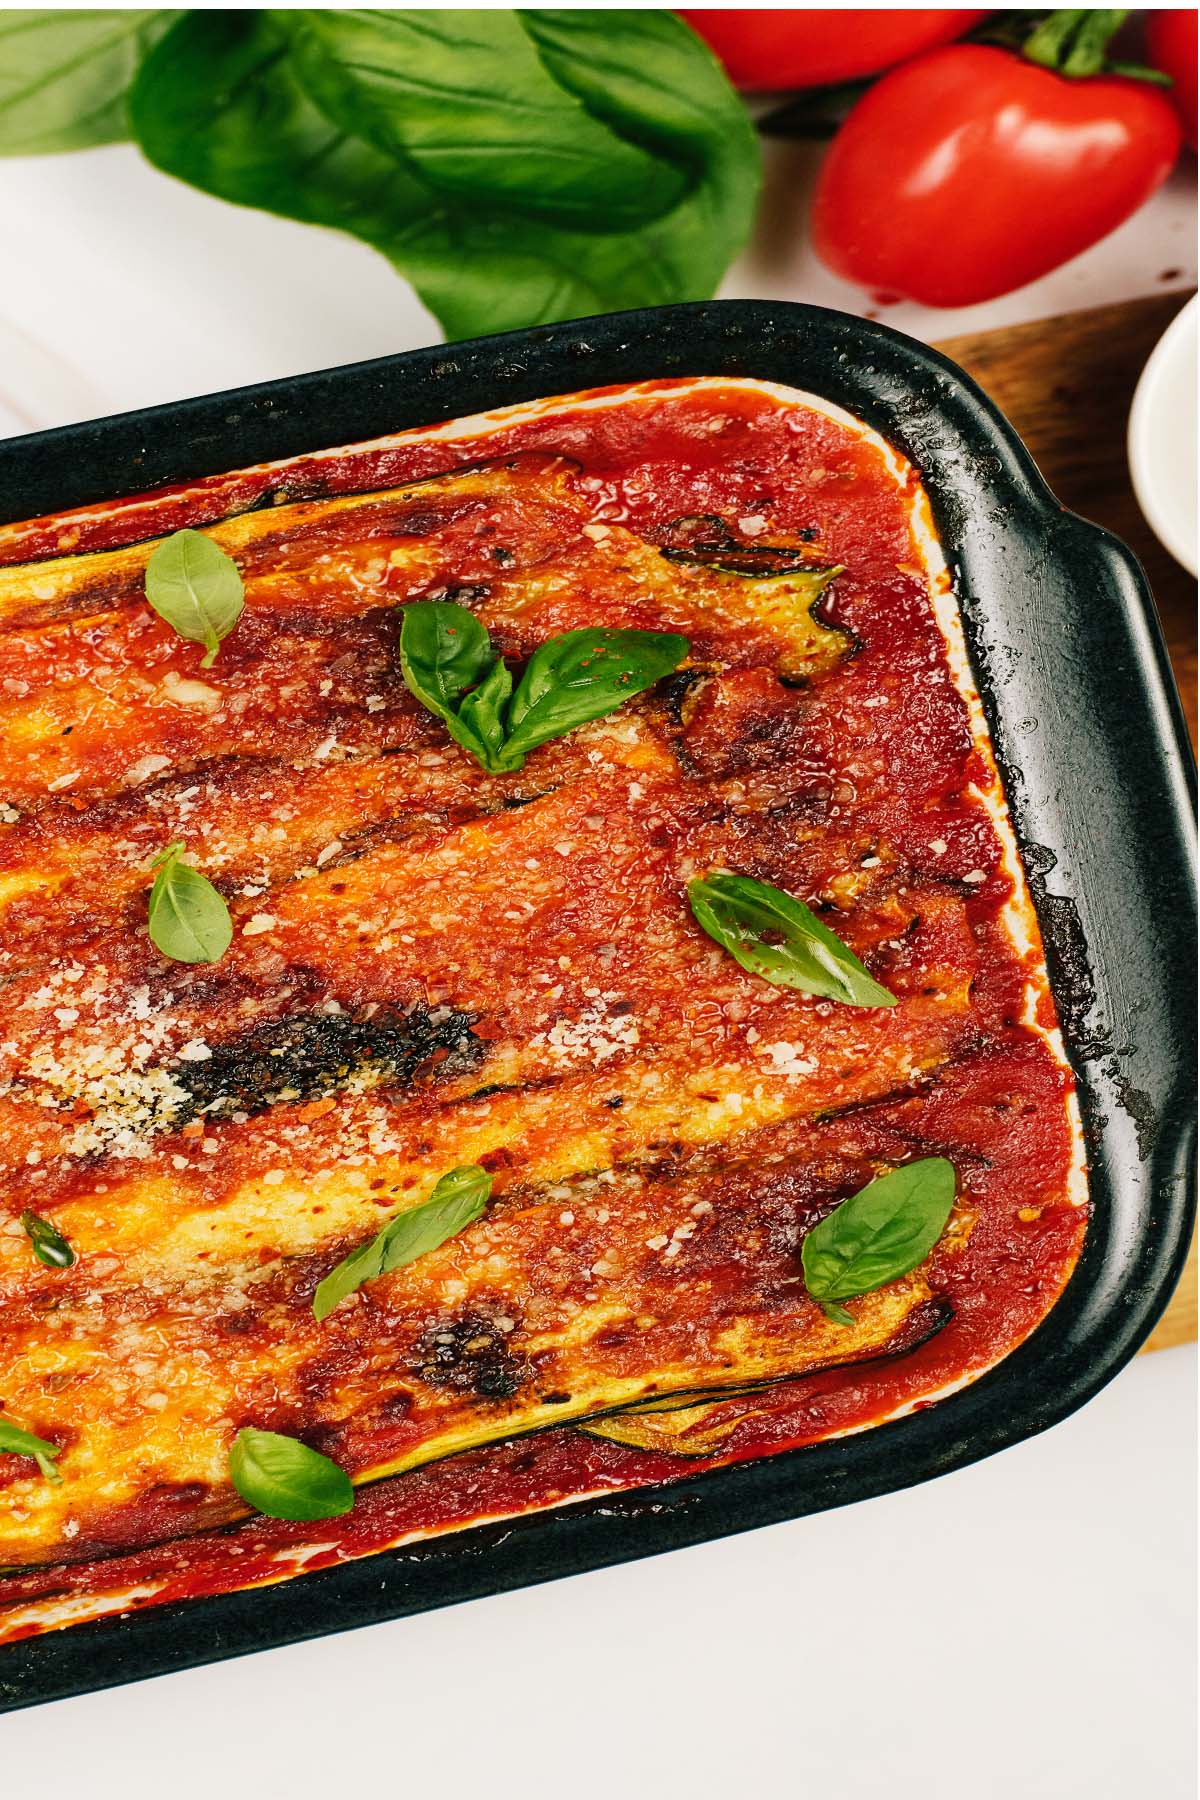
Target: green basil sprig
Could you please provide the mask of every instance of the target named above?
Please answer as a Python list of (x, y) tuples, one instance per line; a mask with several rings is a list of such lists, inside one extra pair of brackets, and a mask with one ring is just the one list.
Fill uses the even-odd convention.
[(428, 1201), (392, 1218), (372, 1240), (349, 1254), (319, 1283), (313, 1298), (313, 1317), (322, 1322), (341, 1300), (365, 1282), (412, 1263), (459, 1233), (484, 1213), (492, 1184), (492, 1177), (478, 1165), (464, 1165), (447, 1172), (437, 1182)]
[(180, 636), (207, 647), (199, 667), (206, 669), (213, 664), (221, 641), (232, 629), (244, 609), (244, 585), (236, 562), (203, 532), (183, 528), (164, 540), (152, 553), (146, 566), (145, 591), (150, 605)]
[(840, 1302), (875, 1290), (911, 1271), (925, 1258), (942, 1234), (954, 1204), (956, 1181), (953, 1164), (940, 1156), (907, 1163), (879, 1177), (839, 1205), (806, 1235), (802, 1248), (802, 1263), (806, 1288), (830, 1318), (841, 1324), (853, 1324), (853, 1319)]
[(702, 298), (713, 294), (754, 217), (762, 159), (747, 111), (704, 43), (669, 10), (628, 8), (591, 14), (584, 10), (198, 10), (185, 13), (143, 62), (129, 96), (129, 127), (147, 158), (165, 172), (224, 199), (352, 233), (382, 253), (414, 286), (451, 339), (628, 307)]
[(61, 1269), (69, 1267), (75, 1262), (75, 1253), (66, 1237), (51, 1223), (27, 1208), (20, 1214), (20, 1223), (30, 1241), (35, 1257), (47, 1266)]
[(229, 1473), (235, 1489), (247, 1503), (269, 1517), (292, 1521), (309, 1521), (343, 1515), (353, 1508), (354, 1492), (349, 1476), (332, 1460), (290, 1436), (248, 1427), (240, 1429), (229, 1452)]
[(797, 989), (846, 1004), (872, 1008), (896, 1006), (896, 997), (874, 980), (845, 944), (803, 903), (772, 886), (747, 877), (717, 871), (688, 884), (688, 897), (692, 912), (703, 929), (747, 970), (774, 984)]
[(63, 1477), (57, 1469), (54, 1461), (61, 1453), (59, 1447), (35, 1435), (0, 1414), (0, 1451), (34, 1458), (43, 1477), (56, 1485), (61, 1484)]
[(413, 602), (403, 607), (399, 655), (405, 683), (417, 699), (442, 720), (453, 738), (491, 774), (519, 770), (531, 749), (613, 711), (677, 667), (689, 651), (688, 640), (677, 634), (583, 628), (552, 638), (535, 650), (515, 691), (503, 658), (495, 658), (487, 631), (468, 609), (451, 602)]
[(148, 934), (158, 950), (171, 959), (190, 964), (216, 962), (229, 947), (234, 931), (228, 907), (220, 893), (202, 874), (178, 859), (185, 846), (183, 840), (170, 844), (152, 866), (158, 870), (148, 900)]

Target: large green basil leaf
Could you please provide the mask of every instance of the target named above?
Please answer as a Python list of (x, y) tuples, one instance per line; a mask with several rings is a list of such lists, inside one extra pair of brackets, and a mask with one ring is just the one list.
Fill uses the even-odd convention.
[(509, 769), (519, 768), (525, 756), (537, 746), (611, 712), (673, 670), (689, 652), (689, 641), (678, 634), (585, 628), (567, 632), (540, 645), (531, 658), (509, 708), (502, 766)]
[(178, 14), (165, 10), (0, 10), (0, 155), (59, 153), (126, 139), (129, 133), (125, 112), (125, 94), (142, 57)]
[(746, 970), (774, 984), (795, 988), (846, 1004), (867, 1007), (890, 1007), (897, 1004), (896, 997), (874, 980), (848, 947), (804, 904), (773, 886), (742, 876), (718, 871), (689, 883), (687, 899), (700, 926)]
[(686, 184), (683, 173), (594, 119), (576, 95), (558, 83), (542, 60), (522, 14), (508, 10), (295, 9), (272, 12), (271, 19), (287, 40), (300, 80), (328, 117), (411, 168), (429, 187), (477, 210), (494, 206), (587, 230), (601, 214), (609, 228), (640, 222), (677, 202)]
[[(300, 79), (300, 66), (311, 77), (314, 48), (354, 15), (330, 11), (316, 28), (299, 15), (217, 11), (186, 14), (147, 58), (129, 99), (133, 130), (148, 158), (162, 169), (226, 199), (351, 232), (379, 249), (410, 281), (452, 338), (621, 308), (710, 296), (749, 231), (759, 182), (758, 143), (743, 107), (706, 47), (669, 12), (539, 12), (512, 14), (562, 94), (562, 120), (579, 124), (580, 104), (622, 158), (632, 148), (664, 165), (679, 197), (660, 179), (616, 202), (604, 177), (584, 228), (544, 216), (553, 160), (524, 154), (506, 174), (492, 169), (478, 138), (467, 138), (457, 163), (440, 142), (437, 186), (419, 160), (420, 142), (405, 138), (405, 108), (389, 113), (388, 142), (406, 145), (402, 154), (387, 154), (361, 136), (365, 112), (343, 102), (338, 120), (328, 117)], [(439, 53), (446, 56), (446, 116), (482, 116), (454, 86), (454, 70), (474, 67), (477, 14), (414, 12), (418, 30), (436, 16)], [(493, 182), (510, 182), (521, 167), (531, 197), (475, 198), (445, 183), (448, 168), (461, 181), (473, 155)], [(583, 192), (578, 162), (571, 183), (559, 190), (556, 205), (575, 204)], [(457, 31), (469, 40), (459, 65), (448, 47)], [(376, 132), (383, 84), (371, 84)], [(349, 59), (342, 59), (338, 82), (352, 80)], [(487, 90), (485, 111), (499, 104), (495, 85)], [(523, 105), (519, 84), (512, 85), (511, 106)], [(332, 100), (322, 75), (320, 101)]]
[(493, 1178), (478, 1165), (463, 1165), (441, 1176), (427, 1201), (400, 1214), (388, 1222), (374, 1238), (345, 1257), (315, 1289), (312, 1311), (320, 1322), (347, 1296), (367, 1281), (410, 1264), (435, 1249), (479, 1218), (485, 1212)]
[(946, 1158), (932, 1157), (905, 1164), (877, 1178), (837, 1207), (804, 1237), (802, 1263), (807, 1290), (839, 1323), (853, 1322), (838, 1302), (870, 1292), (913, 1270), (936, 1244), (946, 1225), (955, 1201), (956, 1180), (954, 1167)]

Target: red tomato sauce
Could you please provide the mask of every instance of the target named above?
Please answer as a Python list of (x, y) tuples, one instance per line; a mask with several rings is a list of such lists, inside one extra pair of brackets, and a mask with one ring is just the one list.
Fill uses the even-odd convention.
[[(901, 488), (870, 445), (823, 415), (738, 386), (681, 397), (668, 382), (639, 389), (624, 405), (530, 416), (473, 439), (403, 441), (229, 476), (0, 532), (0, 563), (102, 549), (226, 517), (282, 491), (289, 499), (375, 490), (517, 450), (546, 449), (572, 458), (599, 519), (612, 518), (651, 538), (682, 514), (756, 519), (764, 510), (786, 531), (819, 533), (853, 573), (853, 628), (861, 650), (826, 706), (816, 692), (807, 723), (815, 755), (852, 774), (858, 813), (915, 862), (929, 855), (930, 814), (937, 814), (939, 871), (964, 894), (981, 961), (973, 997), (980, 1019), (979, 1045), (918, 1094), (853, 1109), (821, 1126), (836, 1142), (887, 1158), (915, 1141), (972, 1168), (976, 1215), (966, 1242), (934, 1253), (928, 1280), (949, 1307), (948, 1322), (905, 1354), (790, 1381), (727, 1406), (739, 1417), (717, 1456), (699, 1459), (629, 1448), (570, 1430), (550, 1430), (459, 1456), (360, 1488), (352, 1514), (313, 1527), (255, 1517), (236, 1526), (105, 1558), (0, 1578), (0, 1602), (15, 1638), (50, 1628), (31, 1602), (79, 1603), (81, 1616), (239, 1589), (366, 1554), (407, 1538), (607, 1492), (663, 1484), (877, 1423), (989, 1367), (1038, 1325), (1063, 1288), (1080, 1250), (1087, 1209), (1068, 1198), (1073, 1145), (1067, 1102), (1071, 1076), (1048, 1042), (1020, 1019), (1029, 969), (1014, 948), (1000, 916), (1012, 892), (993, 825), (970, 789), (991, 779), (953, 680), (911, 537), (908, 508), (915, 476)], [(1042, 998), (1041, 1025), (1053, 1026), (1052, 1003)]]

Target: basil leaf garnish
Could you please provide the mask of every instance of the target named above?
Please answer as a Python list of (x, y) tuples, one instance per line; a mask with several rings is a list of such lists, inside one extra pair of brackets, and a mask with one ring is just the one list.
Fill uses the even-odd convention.
[(170, 845), (152, 866), (158, 870), (148, 898), (148, 924), (150, 939), (162, 953), (174, 960), (191, 964), (216, 962), (228, 948), (234, 931), (226, 900), (202, 874), (178, 859), (186, 846), (180, 841)]
[(61, 1269), (69, 1267), (75, 1262), (75, 1254), (69, 1242), (53, 1224), (26, 1208), (20, 1215), (20, 1223), (31, 1243), (35, 1257), (47, 1266)]
[(353, 233), (383, 254), (414, 285), (450, 340), (629, 307), (703, 298), (714, 293), (754, 216), (762, 160), (753, 125), (713, 55), (686, 25), (668, 11), (500, 10), (221, 10), (187, 12), (143, 63), (129, 98), (130, 128), (151, 163), (227, 200)]
[(441, 1176), (427, 1201), (392, 1218), (373, 1239), (344, 1258), (317, 1287), (313, 1300), (313, 1317), (322, 1322), (343, 1298), (367, 1281), (410, 1264), (452, 1238), (484, 1214), (493, 1178), (478, 1165), (463, 1165)]
[(692, 912), (706, 933), (727, 950), (743, 968), (777, 985), (787, 986), (846, 1004), (872, 1008), (895, 1006), (897, 998), (875, 981), (844, 943), (804, 904), (776, 888), (744, 876), (713, 871), (708, 877), (691, 881), (687, 891)]
[(244, 586), (236, 563), (211, 538), (198, 531), (183, 528), (164, 540), (152, 553), (146, 567), (145, 592), (150, 605), (180, 636), (207, 647), (199, 667), (211, 667), (222, 639), (231, 631), (244, 609)]
[(355, 1494), (349, 1476), (332, 1460), (290, 1436), (248, 1427), (240, 1429), (229, 1452), (229, 1473), (235, 1489), (246, 1502), (269, 1517), (292, 1521), (308, 1521), (343, 1515), (352, 1509)]
[[(505, 709), (512, 694), (512, 676), (502, 658), (498, 659), (480, 684), (463, 698), (457, 722), (483, 749), (480, 758), (485, 767), (507, 767), (503, 754), (505, 739)], [(465, 735), (458, 740), (466, 743)]]
[(470, 715), (464, 720), (458, 715), (465, 695), (489, 674), (494, 683), (496, 672), (489, 634), (470, 610), (453, 602), (412, 602), (403, 608), (400, 633), (400, 656), (403, 678), (412, 695), (444, 722), (452, 737), (487, 768), (491, 768), (490, 738), (480, 734)]
[(405, 683), (419, 701), (443, 720), (452, 737), (491, 773), (518, 771), (532, 748), (612, 711), (674, 669), (688, 653), (688, 640), (676, 634), (586, 628), (565, 633), (541, 645), (531, 658), (514, 694), (510, 674), (502, 658), (494, 658), (488, 632), (468, 609), (451, 602), (420, 601), (404, 606), (400, 634), (400, 660)]
[(56, 1485), (61, 1484), (63, 1477), (57, 1469), (54, 1461), (61, 1453), (58, 1447), (19, 1426), (13, 1421), (0, 1414), (0, 1451), (31, 1457), (36, 1461), (42, 1476)]
[(468, 608), (451, 602), (422, 601), (409, 604), (403, 610), (401, 625), (401, 654), (405, 681), (417, 698), (446, 721), (452, 719), (464, 694), (481, 680), (494, 659), (487, 629)]
[(129, 133), (125, 112), (125, 92), (142, 58), (178, 14), (171, 11), (86, 9), (42, 10), (0, 10), (0, 155), (58, 153), (126, 139)]
[(541, 645), (531, 658), (508, 710), (508, 735), (504, 747), (505, 767), (517, 768), (531, 749), (612, 711), (675, 669), (689, 652), (688, 640), (679, 634), (585, 628), (568, 632)]
[(833, 1320), (846, 1325), (854, 1319), (838, 1302), (868, 1293), (911, 1271), (925, 1258), (942, 1234), (954, 1204), (956, 1182), (954, 1165), (944, 1157), (931, 1157), (900, 1166), (874, 1180), (840, 1205), (808, 1233), (802, 1245), (802, 1264), (807, 1290)]

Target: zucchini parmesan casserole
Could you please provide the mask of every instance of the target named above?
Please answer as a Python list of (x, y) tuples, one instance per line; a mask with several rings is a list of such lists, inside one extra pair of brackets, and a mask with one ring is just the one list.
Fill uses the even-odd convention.
[(0, 1046), (0, 1637), (14, 1638), (167, 1601), (265, 1584), (436, 1533), (654, 1483), (871, 1427), (964, 1385), (1012, 1350), (1053, 1306), (1078, 1256), (1087, 1210), (1081, 1138), (1038, 934), (927, 502), (915, 470), (866, 426), (818, 399), (763, 383), (714, 377), (576, 394), (0, 529), (0, 963), (6, 1000)]

